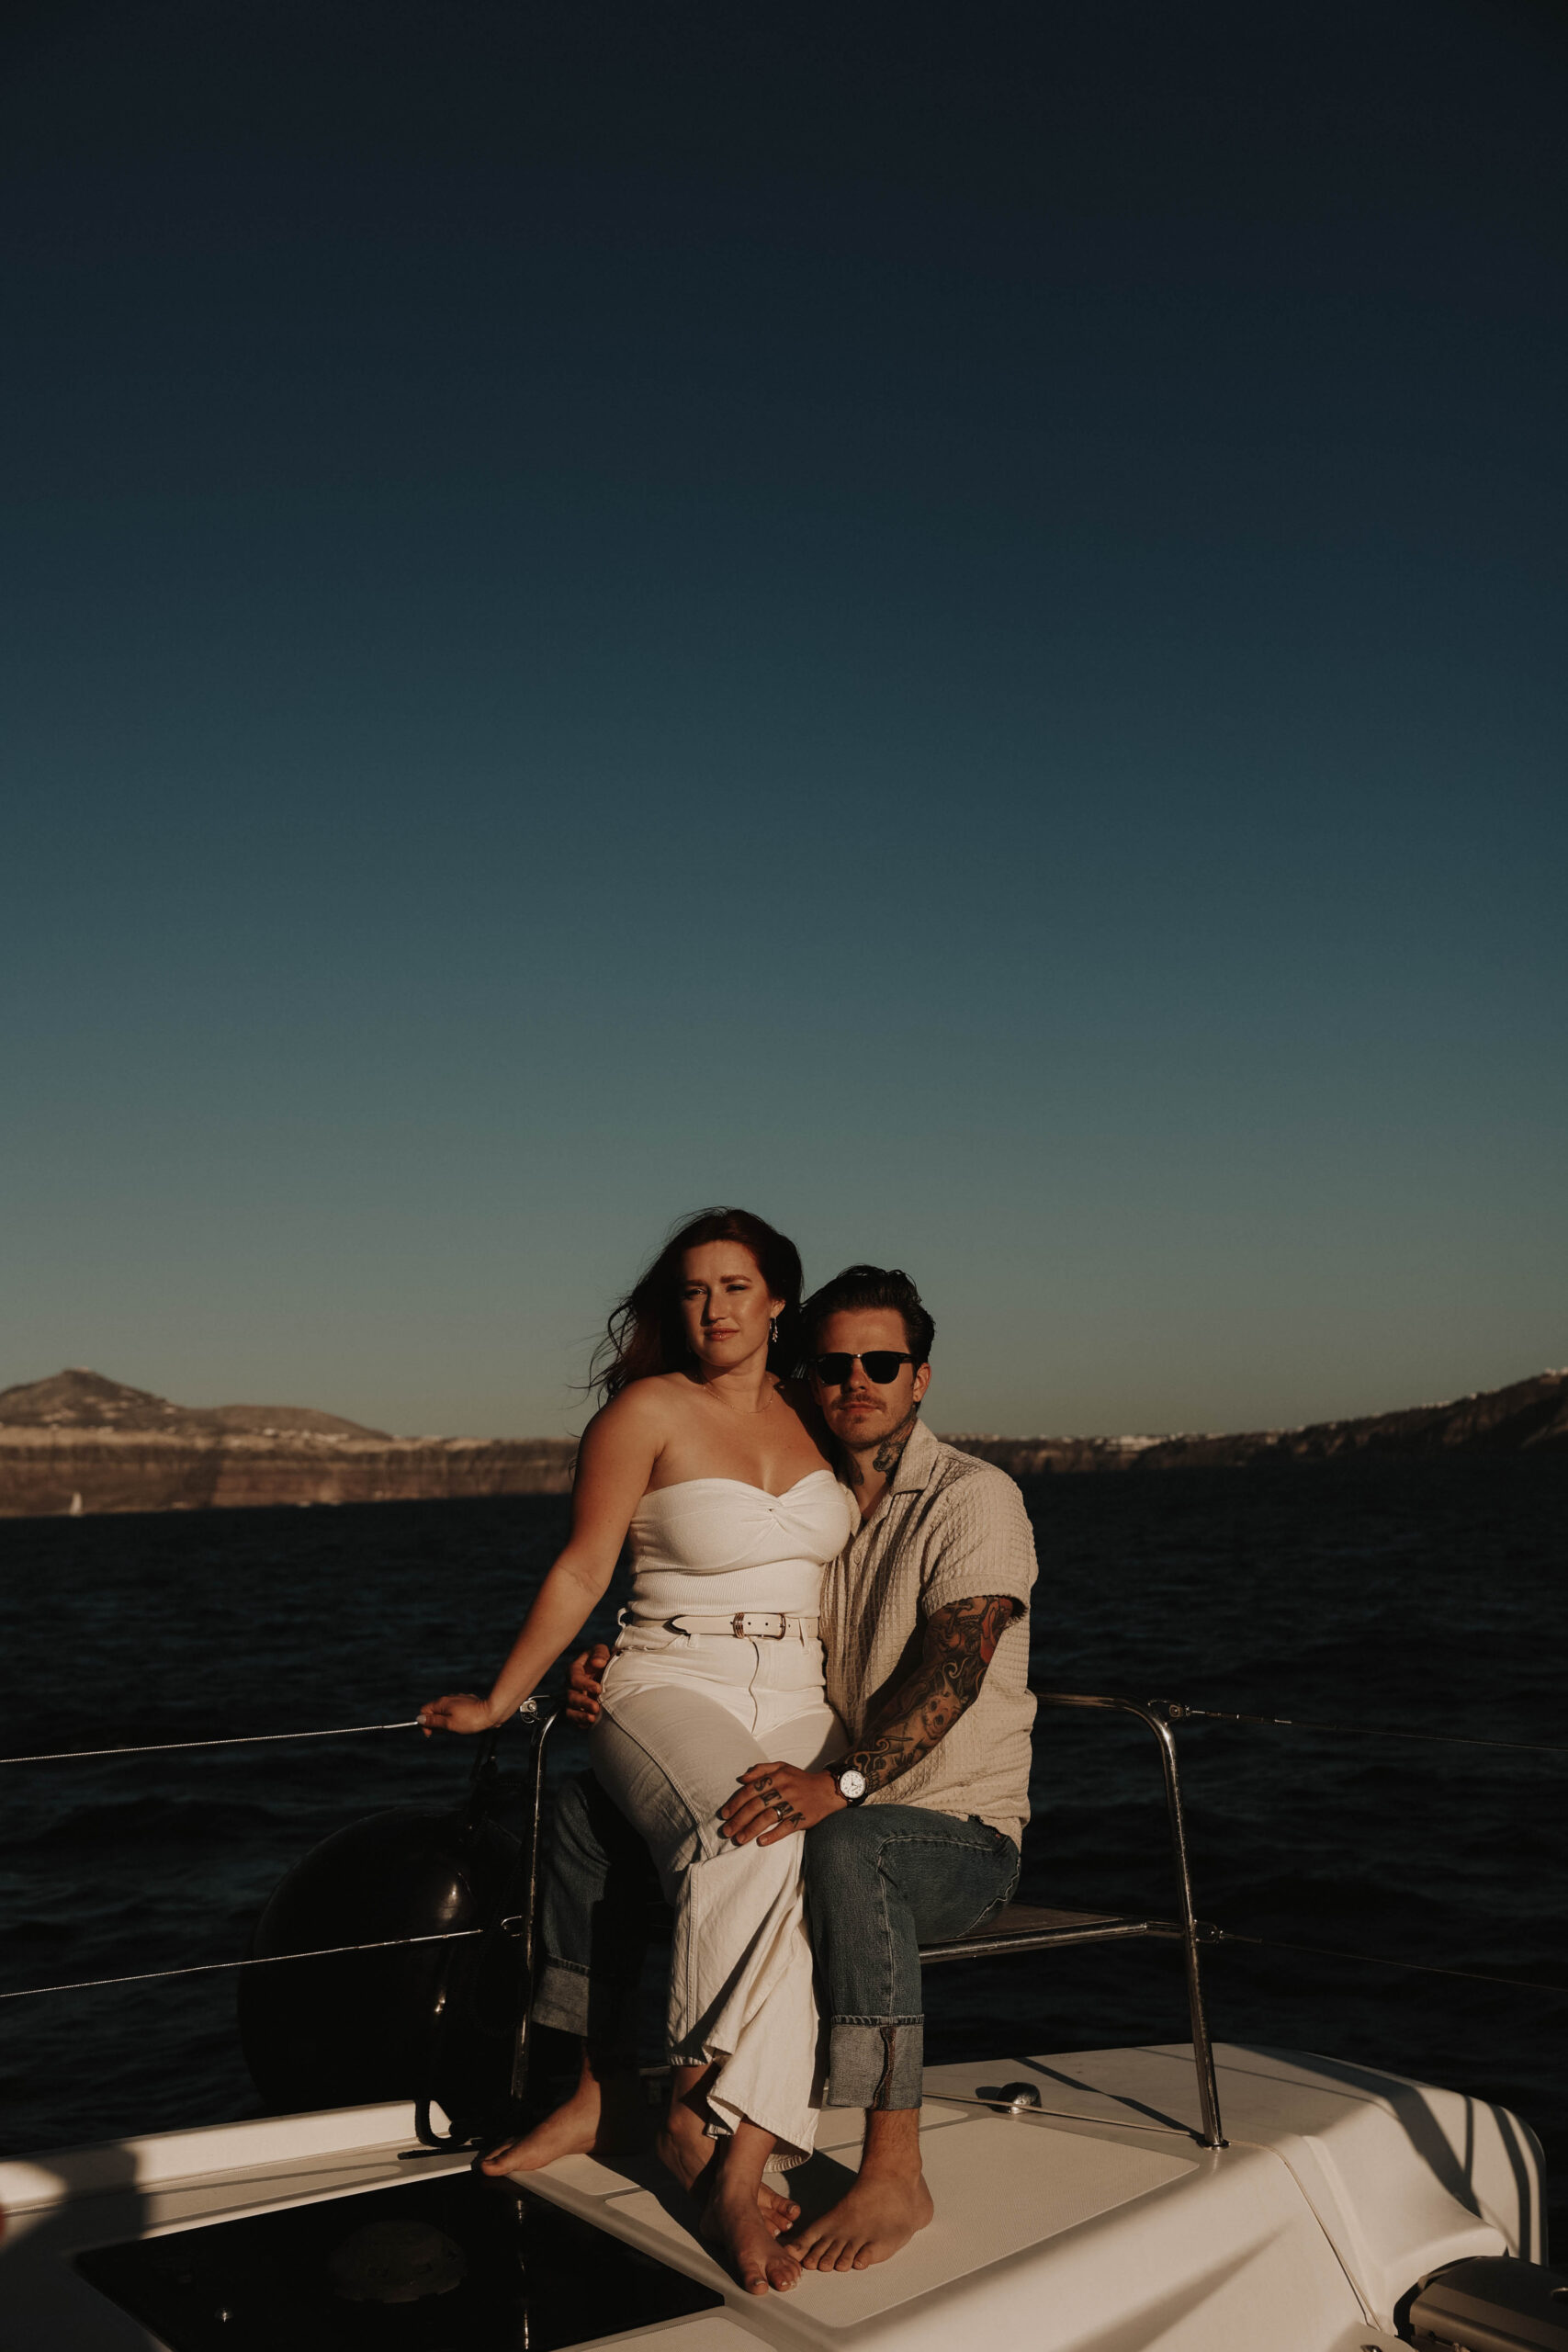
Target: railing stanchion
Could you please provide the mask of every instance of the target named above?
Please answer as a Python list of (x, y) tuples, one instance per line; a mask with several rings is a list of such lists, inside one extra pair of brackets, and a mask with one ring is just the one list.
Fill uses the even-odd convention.
[(536, 1726), (529, 1778), (524, 1830), (525, 1851), (517, 2010), (509, 2094), (519, 2109), (525, 2100), (530, 2051), (530, 2015), (534, 1995), (538, 1892), (541, 1854), (547, 1740), (560, 1713), (560, 1700), (553, 1693), (525, 1700), (518, 1713)]
[(1061, 1706), (1125, 1712), (1145, 1723), (1159, 1743), (1179, 1906), (1191, 2037), (1202, 2130), (1201, 2143), (1214, 2149), (1224, 2145), (1216, 2078), (1201, 1977), (1199, 1925), (1194, 1909), (1175, 1742), (1171, 1723), (1180, 1711), (1165, 1702), (1142, 1702), (1121, 1697), (1037, 1690), (1034, 1694), (1041, 1702)]

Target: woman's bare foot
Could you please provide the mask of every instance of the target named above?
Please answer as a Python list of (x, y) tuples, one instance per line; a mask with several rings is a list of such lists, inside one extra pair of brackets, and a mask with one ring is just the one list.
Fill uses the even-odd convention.
[[(709, 2137), (700, 2123), (688, 2114), (672, 2110), (658, 2132), (655, 2148), (661, 2162), (688, 2194), (705, 2206), (714, 2178), (713, 2161), (723, 2143)], [(766, 2228), (776, 2239), (799, 2218), (799, 2206), (762, 2181), (755, 2191), (758, 2211)]]
[(805, 2268), (818, 2271), (862, 2269), (891, 2257), (933, 2218), (933, 2203), (920, 2172), (911, 2178), (885, 2172), (859, 2177), (843, 2198), (818, 2219), (794, 2231), (788, 2242)]
[(710, 2166), (719, 2143), (708, 2135), (701, 2120), (683, 2106), (673, 2102), (657, 2133), (656, 2149), (660, 2161), (687, 2193), (693, 2193)]
[(763, 2182), (757, 2187), (756, 2199), (759, 2213), (765, 2226), (773, 2236), (779, 2238), (798, 2221), (801, 2210), (798, 2204)]
[[(713, 2168), (716, 2153), (728, 2148), (728, 2140), (709, 2136), (705, 2089), (717, 2069), (712, 2063), (703, 2065), (679, 2065), (673, 2071), (668, 2109), (657, 2135), (656, 2147), (660, 2160), (683, 2189), (700, 2204), (705, 2204), (715, 2178)], [(759, 2180), (755, 2195), (759, 2212), (773, 2237), (778, 2237), (798, 2219), (799, 2206)]]
[(722, 2253), (738, 2281), (751, 2294), (790, 2290), (798, 2284), (802, 2268), (796, 2256), (780, 2243), (777, 2230), (763, 2214), (759, 2199), (771, 2194), (747, 2177), (731, 2177), (733, 2167), (718, 2166), (703, 2217), (702, 2234)]
[(501, 2144), (484, 2156), (479, 2168), (488, 2176), (500, 2177), (540, 2169), (561, 2157), (574, 2154), (626, 2154), (647, 2145), (648, 2113), (639, 2079), (634, 2072), (609, 2071), (596, 2078), (586, 2064), (573, 2095), (527, 2132)]

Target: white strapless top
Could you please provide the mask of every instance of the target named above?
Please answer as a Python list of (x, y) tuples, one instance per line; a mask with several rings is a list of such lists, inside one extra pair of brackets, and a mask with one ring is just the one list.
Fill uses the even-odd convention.
[(633, 1609), (639, 1615), (658, 1617), (740, 1610), (817, 1613), (823, 1568), (841, 1552), (860, 1525), (859, 1507), (852, 1492), (827, 1468), (805, 1476), (783, 1495), (773, 1496), (741, 1480), (719, 1477), (688, 1479), (645, 1495), (629, 1524), (634, 1569)]

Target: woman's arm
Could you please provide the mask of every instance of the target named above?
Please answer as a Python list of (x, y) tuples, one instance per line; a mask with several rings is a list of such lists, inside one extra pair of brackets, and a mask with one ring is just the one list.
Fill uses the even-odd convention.
[(427, 1735), (435, 1728), (471, 1734), (493, 1727), (515, 1711), (571, 1642), (609, 1585), (632, 1516), (649, 1484), (662, 1442), (662, 1419), (654, 1398), (637, 1393), (647, 1385), (639, 1383), (602, 1410), (590, 1424), (578, 1453), (570, 1538), (548, 1572), (487, 1699), (469, 1693), (449, 1694), (421, 1708), (419, 1719)]

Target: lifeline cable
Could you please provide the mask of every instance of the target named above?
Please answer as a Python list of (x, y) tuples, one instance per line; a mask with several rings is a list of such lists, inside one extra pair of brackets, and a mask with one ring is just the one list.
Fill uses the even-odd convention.
[(0, 1991), (0, 2001), (50, 1994), (156, 1981), (271, 1965), (294, 1961), (444, 1941), (468, 1939), (484, 1935), (489, 1931), (480, 1928), (307, 1951), (196, 1964), (189, 1966)]
[(1383, 1737), (1425, 1743), (1501, 1749), (1518, 1752), (1568, 1756), (1568, 1746), (1540, 1743), (1526, 1743), (1455, 1735), (1440, 1735), (1373, 1724), (1342, 1724), (1207, 1709), (1168, 1702), (1171, 1722), (1201, 1721), (1245, 1725), (1297, 1728), (1346, 1736)]
[[(0, 1993), (0, 2000), (225, 1972), (348, 1953), (478, 1938), (490, 1930), (475, 1928), (217, 1962), (17, 1989)], [(1568, 1996), (1568, 1985), (1413, 1962), (1386, 1956), (1251, 1936), (1223, 1928), (1208, 1950), (1222, 1944), (1238, 1944), (1261, 1949), (1299, 1952), (1508, 1987)]]
[(1568, 1985), (1414, 1962), (1387, 1956), (1247, 1935), (1221, 1928), (1218, 1940), (1221, 1944), (1244, 1944), (1262, 1949), (1292, 1951), (1355, 1962), (1505, 1986), (1513, 1989), (1529, 1989), (1568, 1996)]
[[(1293, 1728), (1340, 1736), (1378, 1737), (1439, 1745), (1498, 1749), (1511, 1752), (1568, 1756), (1568, 1745), (1516, 1742), (1448, 1734), (1432, 1734), (1382, 1725), (1335, 1723), (1208, 1709), (1172, 1702), (1160, 1703), (1168, 1706), (1171, 1723), (1205, 1722), (1251, 1726)], [(0, 1766), (64, 1760), (89, 1760), (123, 1756), (348, 1736), (420, 1727), (418, 1718), (400, 1722), (272, 1735), (252, 1735), (211, 1739), (121, 1746), (88, 1750), (51, 1751), (0, 1758)]]
[(1012, 2114), (1021, 2120), (1035, 2117), (1071, 2120), (1192, 2139), (1200, 2137), (1190, 2127), (1142, 2118), (1130, 2119), (1042, 2107), (1015, 2108), (1007, 2100), (934, 2089), (925, 2095), (931, 2105), (953, 2104), (982, 2109), (993, 2113)]
[(58, 1751), (0, 1758), (0, 1765), (61, 1760), (85, 1760), (119, 1756), (346, 1736), (419, 1727), (419, 1718), (400, 1722), (273, 1735), (253, 1735), (211, 1739), (114, 1747), (90, 1750)]

